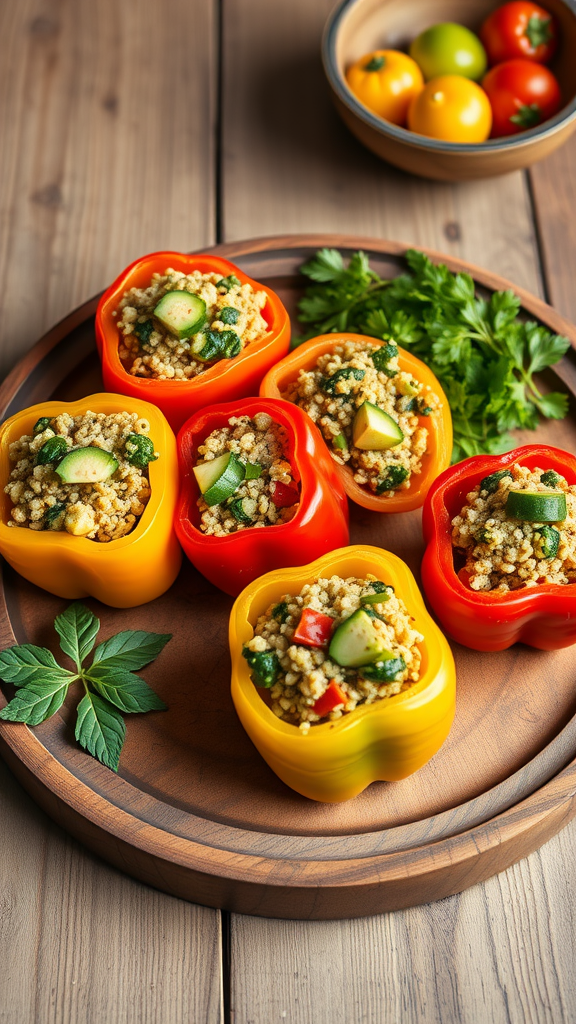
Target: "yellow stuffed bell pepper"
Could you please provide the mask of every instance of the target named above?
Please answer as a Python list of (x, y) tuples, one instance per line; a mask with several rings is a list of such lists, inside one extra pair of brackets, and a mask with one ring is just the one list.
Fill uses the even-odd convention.
[[(405, 563), (393, 554), (376, 547), (358, 545), (339, 549), (305, 566), (271, 572), (259, 578), (242, 592), (232, 608), (229, 634), (232, 662), (232, 697), (242, 725), (269, 766), (287, 785), (310, 799), (335, 803), (354, 797), (374, 781), (398, 781), (418, 770), (437, 752), (449, 733), (455, 711), (455, 666), (447, 640), (427, 612), (415, 579)], [(304, 585), (334, 575), (365, 580), (369, 573), (393, 588), (413, 618), (414, 629), (425, 637), (419, 647), (422, 659), (419, 679), (408, 689), (370, 704), (363, 704), (334, 721), (312, 724), (308, 732), (278, 718), (264, 700), (252, 681), (251, 670), (241, 651), (252, 638), (258, 617), (286, 594), (297, 595)]]
[[(181, 561), (181, 551), (174, 532), (173, 523), (178, 487), (178, 473), (175, 437), (164, 416), (156, 407), (146, 402), (120, 395), (101, 393), (70, 403), (55, 401), (45, 402), (23, 410), (4, 422), (0, 428), (0, 553), (17, 572), (31, 582), (60, 597), (74, 599), (91, 596), (113, 607), (131, 607), (151, 601), (166, 591), (177, 576)], [(73, 534), (64, 529), (31, 529), (26, 526), (8, 525), (15, 506), (4, 489), (14, 466), (9, 457), (10, 445), (25, 435), (30, 436), (39, 420), (48, 420), (65, 413), (75, 417), (89, 412), (106, 414), (133, 413), (150, 424), (149, 438), (158, 457), (147, 464), (151, 496), (129, 534), (104, 542)], [(77, 489), (81, 496), (83, 483)]]

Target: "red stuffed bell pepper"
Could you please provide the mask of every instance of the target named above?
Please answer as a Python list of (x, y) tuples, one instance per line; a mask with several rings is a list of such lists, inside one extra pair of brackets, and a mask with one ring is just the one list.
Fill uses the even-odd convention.
[[(448, 468), (433, 484), (423, 509), (423, 526), (426, 548), (422, 564), (422, 579), (427, 598), (443, 628), (458, 642), (475, 650), (488, 651), (503, 650), (520, 641), (542, 650), (554, 650), (576, 643), (576, 581), (571, 554), (567, 578), (560, 563), (553, 559), (568, 549), (562, 531), (574, 532), (571, 523), (576, 505), (569, 489), (576, 484), (576, 457), (562, 450), (544, 445), (528, 445), (499, 456), (475, 456)], [(469, 563), (460, 569), (458, 551), (452, 544), (452, 521), (470, 506), (465, 497), (479, 486), (472, 501), (478, 526), (470, 540), (470, 547), (478, 558), (485, 559), (478, 571), (496, 564), (490, 560), (490, 544), (502, 543), (503, 532), (516, 530), (514, 543), (506, 549), (509, 559), (518, 559), (518, 565), (504, 564), (504, 574), (476, 578), (477, 585), (486, 586), (501, 579), (512, 588), (505, 592), (494, 592), (489, 589), (472, 589)], [(488, 508), (488, 498), (496, 499), (499, 493), (503, 496), (500, 511)], [(568, 500), (568, 519), (564, 518), (567, 509), (559, 510), (562, 487)], [(493, 515), (489, 524), (482, 523), (488, 513)], [(547, 582), (562, 577), (569, 582)], [(457, 531), (468, 528), (465, 519)]]
[[(158, 251), (138, 259), (123, 271), (105, 292), (98, 305), (95, 326), (105, 388), (109, 391), (132, 396), (152, 403), (160, 408), (175, 431), (195, 412), (211, 404), (257, 394), (260, 382), (269, 368), (288, 352), (290, 334), (289, 317), (281, 301), (272, 290), (248, 277), (238, 267), (219, 256)], [(203, 297), (178, 290), (178, 280), (167, 280), (152, 298), (145, 290), (164, 277), (169, 267), (177, 274), (191, 275), (195, 270), (204, 275), (219, 275), (222, 283), (208, 282), (211, 299), (201, 287)], [(143, 290), (134, 294), (126, 311), (119, 305), (131, 288)], [(250, 307), (256, 303), (255, 293), (265, 293), (265, 303), (260, 309)], [(255, 323), (259, 323), (263, 333), (251, 339)], [(188, 299), (189, 309), (178, 304), (178, 297)], [(241, 289), (247, 285), (252, 287), (247, 296)], [(167, 301), (173, 308), (164, 309)]]
[[(297, 406), (281, 400), (254, 398), (214, 406), (193, 416), (181, 429), (178, 440), (181, 486), (176, 517), (176, 533), (188, 558), (205, 577), (233, 597), (254, 579), (271, 570), (293, 565), (302, 565), (349, 543), (347, 499), (333, 462), (317, 428)], [(284, 447), (268, 469), (258, 453), (274, 452), (275, 437)], [(205, 460), (207, 438), (212, 459)], [(237, 443), (230, 440), (234, 431)], [(226, 448), (227, 443), (239, 453)]]

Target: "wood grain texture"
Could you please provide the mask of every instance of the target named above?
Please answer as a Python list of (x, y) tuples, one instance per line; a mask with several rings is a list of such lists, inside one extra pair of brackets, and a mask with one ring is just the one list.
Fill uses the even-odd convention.
[(576, 292), (574, 288), (574, 275), (576, 271), (576, 219), (573, 214), (576, 204), (576, 140), (571, 140), (568, 144), (547, 160), (537, 165), (530, 171), (535, 211), (539, 232), (548, 295), (557, 309), (572, 320), (576, 321)]
[(111, 0), (23, 0), (16, 4), (0, 4), (0, 126), (0, 277), (3, 299), (0, 311), (0, 377), (51, 324), (106, 286), (126, 264), (147, 251), (205, 246), (213, 240), (215, 225), (215, 0), (192, 4), (181, 0), (169, 0), (161, 5), (132, 0), (119, 4)]
[(340, 122), (331, 102), (318, 51), (323, 27), (334, 0), (223, 0), (223, 55), (222, 218), (225, 241), (286, 232), (343, 232), (396, 240), (448, 252), (490, 268), (535, 293), (542, 293), (527, 184), (521, 172), (482, 182), (457, 185), (424, 181), (398, 171), (366, 151)]
[(0, 816), (2, 820), (3, 850), (0, 867), (0, 1023), (9, 1024), (56, 1022), (87, 1024), (121, 1021), (125, 1024), (155, 1024), (159, 1021), (209, 1021), (217, 1024), (221, 1019), (220, 914), (167, 896), (131, 880), (101, 862), (50, 822), (22, 791), (5, 766), (0, 763)]
[(243, 1024), (269, 1024), (270, 1020), (293, 1024), (469, 1024), (572, 1024), (576, 1016), (574, 890), (573, 847), (576, 837), (576, 824), (572, 824), (539, 852), (492, 879), (457, 896), (406, 911), (355, 921), (298, 923), (233, 916), (231, 1020)]
[[(172, 0), (153, 6), (142, 0), (98, 0), (23, 0), (0, 8), (0, 377), (57, 320), (107, 285), (124, 265), (147, 250), (206, 246), (213, 241), (215, 226), (215, 3)], [(4, 1024), (89, 1024), (221, 1021), (220, 914), (157, 893), (103, 864), (48, 820), (2, 765), (0, 769), (0, 817), (2, 821), (2, 855), (0, 859), (0, 1021)]]

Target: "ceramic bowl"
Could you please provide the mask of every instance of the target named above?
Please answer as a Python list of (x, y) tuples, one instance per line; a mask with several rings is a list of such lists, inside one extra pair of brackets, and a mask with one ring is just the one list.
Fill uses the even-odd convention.
[(576, 0), (545, 0), (544, 6), (558, 19), (561, 38), (559, 49), (550, 67), (560, 81), (564, 103), (558, 114), (537, 127), (514, 136), (489, 140), (480, 144), (449, 143), (419, 135), (377, 117), (356, 98), (346, 83), (345, 72), (349, 65), (374, 49), (405, 49), (417, 34), (436, 23), (449, 21), (460, 22), (477, 32), (488, 14), (502, 4), (496, 0), (401, 0), (343, 0), (331, 15), (326, 26), (322, 45), (324, 67), (337, 109), (345, 123), (361, 142), (384, 160), (420, 176), (444, 180), (464, 180), (493, 176), (523, 168), (547, 156), (562, 144), (576, 128)]

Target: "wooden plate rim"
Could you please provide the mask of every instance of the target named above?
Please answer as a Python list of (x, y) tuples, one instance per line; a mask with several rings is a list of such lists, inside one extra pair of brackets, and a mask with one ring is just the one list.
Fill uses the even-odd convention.
[[(168, 833), (114, 805), (68, 771), (27, 727), (0, 721), (0, 740), (26, 769), (57, 799), (102, 830), (124, 842), (128, 833), (131, 845), (159, 860), (176, 864), (199, 874), (262, 885), (277, 887), (334, 889), (340, 885), (372, 887), (383, 883), (413, 877), (420, 859), (430, 873), (429, 852), (433, 854), (433, 871), (438, 873), (466, 862), (515, 840), (536, 830), (541, 837), (548, 838), (570, 819), (576, 794), (576, 758), (529, 796), (481, 824), (426, 845), (351, 859), (293, 858), (266, 857), (209, 847), (210, 861), (206, 858), (207, 848), (198, 842)], [(272, 236), (219, 245), (206, 250), (226, 256), (240, 256), (277, 250), (328, 246), (346, 249), (366, 248), (390, 256), (402, 256), (410, 245), (362, 236), (318, 235)], [(0, 386), (0, 416), (15, 397), (24, 381), (58, 342), (95, 312), (99, 296), (95, 297), (58, 323), (28, 352)], [(452, 271), (465, 270), (478, 282), (491, 290), (509, 287), (518, 295), (524, 308), (570, 340), (576, 349), (576, 328), (539, 298), (492, 273), (460, 259), (420, 247), (433, 259), (445, 262)], [(16, 643), (2, 592), (1, 591), (0, 623)], [(567, 727), (544, 750), (551, 753)], [(484, 793), (462, 806), (473, 805)], [(524, 847), (518, 857), (529, 851)], [(170, 844), (167, 856), (166, 838)]]

